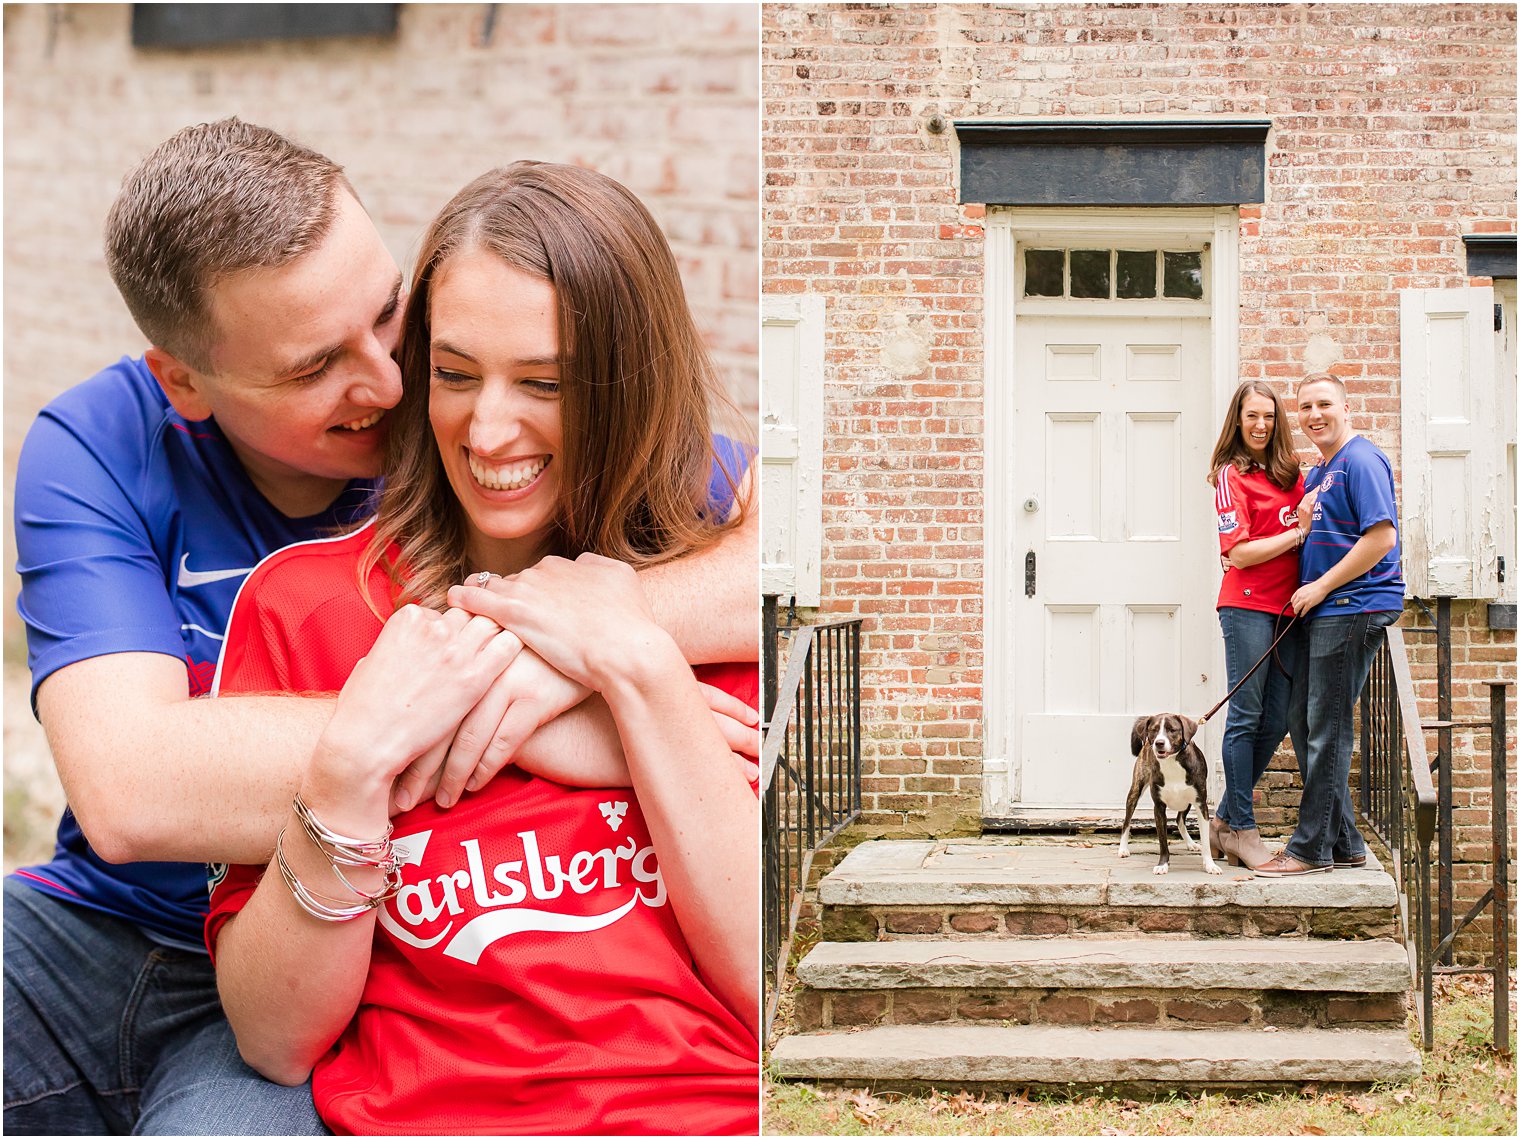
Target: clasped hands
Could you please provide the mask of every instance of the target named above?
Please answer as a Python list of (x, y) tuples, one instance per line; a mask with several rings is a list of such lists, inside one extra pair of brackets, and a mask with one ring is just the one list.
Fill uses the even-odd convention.
[[(444, 613), (409, 604), (393, 614), (343, 690), (325, 737), (326, 754), (363, 755), (362, 765), (371, 778), (390, 781), (392, 811), (406, 810), (432, 796), (441, 807), (453, 806), (464, 792), (478, 790), (514, 759), (535, 731), (612, 683), (622, 671), (635, 668), (648, 646), (669, 635), (656, 624), (633, 569), (622, 563), (586, 553), (574, 561), (549, 557), (519, 574), (451, 587)], [(700, 685), (720, 732), (752, 782), (758, 769), (758, 716), (747, 704), (716, 688)], [(621, 750), (609, 715), (587, 715), (587, 731), (597, 731), (596, 745), (616, 752), (616, 767), (622, 769)]]

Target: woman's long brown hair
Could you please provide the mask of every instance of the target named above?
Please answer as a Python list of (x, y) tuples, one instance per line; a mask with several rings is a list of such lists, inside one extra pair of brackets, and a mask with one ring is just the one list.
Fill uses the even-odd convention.
[[(399, 354), (404, 393), (392, 416), (375, 533), (360, 567), (361, 582), (394, 542), (401, 553), (396, 563), (385, 560), (398, 606), (411, 601), (440, 608), (446, 591), (474, 568), (467, 564), (465, 516), (442, 466), (429, 421), (431, 286), (451, 256), (471, 250), (486, 250), (554, 287), (561, 361), (560, 404), (563, 426), (561, 496), (551, 524), (550, 552), (570, 557), (589, 551), (642, 567), (704, 548), (741, 519), (742, 509), (714, 519), (707, 492), (716, 457), (712, 441), (712, 411), (729, 406), (690, 316), (674, 256), (653, 217), (627, 189), (603, 175), (573, 166), (523, 161), (483, 174), (454, 196), (424, 237), (404, 320)], [(731, 489), (737, 489), (738, 472), (723, 469)]]
[(1290, 439), (1291, 434), (1284, 406), (1276, 391), (1264, 381), (1250, 380), (1241, 383), (1231, 399), (1222, 428), (1211, 457), (1207, 479), (1209, 485), (1215, 485), (1224, 466), (1233, 465), (1242, 473), (1248, 472), (1254, 462), (1242, 436), (1240, 426), (1241, 411), (1246, 397), (1253, 394), (1267, 398), (1272, 402), (1275, 416), (1272, 434), (1267, 443), (1264, 469), (1269, 479), (1283, 490), (1291, 490), (1299, 476), (1300, 467)]

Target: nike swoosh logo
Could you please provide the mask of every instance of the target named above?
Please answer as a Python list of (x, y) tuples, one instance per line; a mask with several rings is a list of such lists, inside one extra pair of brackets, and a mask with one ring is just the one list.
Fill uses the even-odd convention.
[(177, 582), (180, 589), (200, 586), (236, 577), (244, 576), (251, 572), (253, 567), (248, 567), (206, 571), (193, 571), (188, 568), (188, 553), (182, 555)]

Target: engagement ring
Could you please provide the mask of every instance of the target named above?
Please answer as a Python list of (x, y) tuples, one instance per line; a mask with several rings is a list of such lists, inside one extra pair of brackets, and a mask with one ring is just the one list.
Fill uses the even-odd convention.
[(486, 588), (490, 580), (494, 575), (488, 571), (482, 571), (475, 575), (475, 583), (478, 588)]

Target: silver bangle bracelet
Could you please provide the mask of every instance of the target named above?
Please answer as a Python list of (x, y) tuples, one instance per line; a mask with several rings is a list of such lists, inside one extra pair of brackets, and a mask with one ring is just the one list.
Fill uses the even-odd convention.
[(309, 890), (299, 879), (289, 865), (283, 851), (284, 827), (277, 838), (275, 856), (282, 878), (298, 905), (307, 913), (313, 917), (326, 922), (345, 922), (353, 920), (376, 908), (379, 903), (375, 901), (365, 901), (357, 903), (343, 903), (336, 900), (323, 898)]
[(348, 837), (333, 831), (320, 821), (297, 793), (293, 799), (293, 809), (305, 832), (315, 845), (329, 855), (330, 859), (343, 865), (385, 867), (394, 862), (391, 838), (393, 827), (388, 823), (384, 833), (377, 839), (361, 840)]

